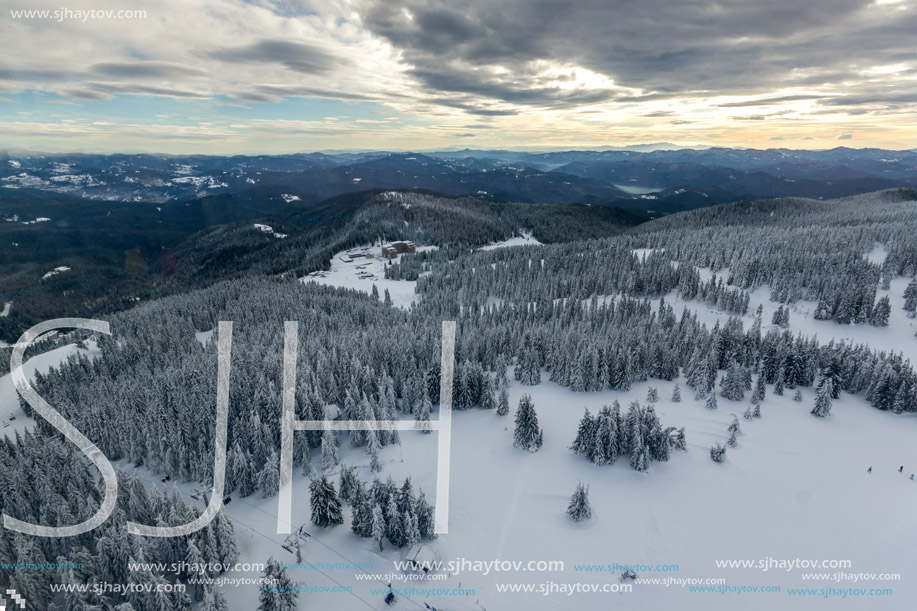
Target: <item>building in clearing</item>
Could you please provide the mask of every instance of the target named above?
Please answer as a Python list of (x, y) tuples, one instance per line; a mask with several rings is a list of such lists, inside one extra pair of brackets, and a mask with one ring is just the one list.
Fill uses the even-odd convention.
[(416, 245), (411, 241), (396, 241), (398, 242), (393, 242), (387, 245), (382, 246), (382, 255), (388, 258), (392, 259), (396, 258), (398, 254), (407, 253), (416, 253)]

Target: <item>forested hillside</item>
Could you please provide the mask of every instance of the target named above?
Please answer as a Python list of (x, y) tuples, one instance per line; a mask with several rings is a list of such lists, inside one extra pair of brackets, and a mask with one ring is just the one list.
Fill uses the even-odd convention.
[[(718, 397), (732, 405), (750, 395), (758, 408), (766, 395), (815, 389), (822, 403), (811, 413), (824, 417), (843, 392), (891, 413), (917, 413), (917, 376), (907, 356), (848, 341), (827, 341), (789, 329), (789, 306), (799, 299), (818, 302), (817, 316), (845, 325), (888, 325), (889, 287), (900, 287), (917, 273), (915, 193), (897, 190), (838, 201), (776, 200), (718, 206), (637, 225), (631, 216), (610, 209), (497, 204), (414, 193), (386, 193), (277, 211), (265, 219), (273, 233), (257, 229), (248, 221), (208, 229), (175, 249), (172, 282), (183, 289), (109, 316), (113, 336), (96, 337), (101, 356), (75, 355), (34, 382), (40, 393), (108, 456), (179, 481), (210, 482), (213, 466), (216, 345), (211, 336), (219, 321), (234, 321), (226, 494), (270, 497), (278, 493), (284, 320), (299, 320), (296, 415), (303, 420), (416, 420), (419, 426), (434, 418), (440, 395), (440, 332), (442, 320), (457, 320), (453, 408), (507, 414), (510, 379), (534, 392), (533, 406), (520, 400), (515, 436), (517, 446), (537, 453), (546, 434), (535, 419), (539, 385), (548, 380), (574, 392), (627, 392), (638, 385), (683, 381), (691, 397), (715, 411)], [(373, 477), (385, 476), (378, 454), (402, 441), (397, 431), (297, 433), (293, 453), (298, 472), (312, 474), (312, 523), (330, 527), (342, 522), (342, 502), (350, 506), (353, 535), (400, 547), (429, 538), (430, 506), (407, 484), (361, 482), (339, 463), (348, 446), (368, 456)], [(577, 454), (601, 465), (622, 457), (638, 472), (649, 472), (651, 462), (680, 461), (689, 441), (679, 420), (660, 422), (651, 405), (659, 398), (652, 389), (647, 405), (613, 406), (582, 418), (580, 435), (563, 441)], [(55, 462), (72, 463), (48, 423), (38, 418), (34, 435), (6, 442), (1, 488), (17, 491), (10, 512), (64, 523), (91, 512), (98, 501), (90, 475), (81, 467), (66, 473), (87, 491), (86, 501), (75, 505), (54, 491), (61, 474), (43, 470), (28, 484), (23, 464), (40, 462), (38, 447), (52, 447)], [(417, 301), (407, 308), (395, 307), (383, 296), (302, 281), (306, 271), (327, 270), (330, 257), (342, 249), (405, 238), (432, 248), (387, 263), (385, 277), (394, 282), (416, 282)], [(41, 555), (82, 554), (95, 566), (120, 567), (106, 556), (123, 535), (120, 518), (109, 529), (63, 544), (42, 543)], [(188, 514), (175, 496), (147, 503), (140, 484), (125, 486), (125, 514), (145, 520)], [(205, 545), (226, 547), (219, 557), (233, 556), (231, 544), (200, 534), (167, 549), (145, 545), (120, 557), (182, 557)], [(750, 293), (765, 284), (781, 307), (771, 321), (750, 305)], [(40, 550), (6, 533), (0, 546), (4, 559), (33, 559)], [(493, 248), (521, 231), (530, 231), (544, 244)], [(698, 311), (710, 308), (723, 315), (710, 325)], [(672, 296), (693, 306), (678, 311), (666, 300)], [(189, 609), (190, 599), (175, 599), (170, 609)], [(25, 590), (32, 574), (8, 581)], [(327, 478), (342, 472), (338, 489)], [(725, 448), (710, 451), (718, 462)], [(382, 520), (398, 528), (381, 531)]]

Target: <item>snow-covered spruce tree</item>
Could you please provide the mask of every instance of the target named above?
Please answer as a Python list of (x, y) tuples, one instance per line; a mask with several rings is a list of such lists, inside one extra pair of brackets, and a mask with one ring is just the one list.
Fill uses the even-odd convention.
[(888, 318), (892, 312), (891, 304), (888, 299), (888, 295), (880, 299), (872, 310), (872, 314), (869, 318), (869, 323), (874, 327), (888, 327)]
[(427, 394), (433, 404), (438, 405), (440, 396), (441, 378), (441, 368), (439, 364), (433, 364), (427, 371), (425, 375), (425, 379)]
[(521, 397), (515, 417), (514, 447), (521, 448), (531, 452), (536, 452), (541, 448), (543, 440), (543, 433), (539, 426), (536, 413), (530, 396), (526, 394)]
[(387, 529), (383, 511), (381, 507), (378, 503), (375, 503), (372, 508), (371, 527), (372, 538), (378, 546), (380, 552), (383, 551), (383, 542)]
[(715, 462), (720, 463), (724, 462), (725, 458), (726, 451), (726, 447), (719, 442), (715, 442), (713, 446), (710, 449), (710, 455), (711, 459)]
[(355, 490), (359, 484), (359, 480), (353, 470), (345, 464), (341, 462), (341, 467), (338, 490), (339, 488), (339, 497), (344, 502), (350, 503)]
[(673, 403), (677, 403), (681, 401), (681, 393), (679, 383), (675, 383), (673, 390), (671, 400)]
[(644, 472), (648, 470), (649, 462), (649, 454), (640, 425), (639, 425), (632, 431), (631, 440), (631, 444), (630, 463), (632, 468), (640, 472)]
[(761, 418), (762, 416), (760, 403), (757, 403), (753, 404), (753, 412), (752, 414), (754, 418)]
[(803, 401), (803, 397), (802, 392), (801, 390), (797, 389), (793, 397), (793, 401), (797, 402), (801, 402)]
[(728, 447), (736, 447), (737, 443), (737, 438), (741, 431), (739, 421), (737, 417), (733, 414), (733, 420), (727, 428), (727, 432), (729, 433), (729, 437), (727, 443)]
[(782, 304), (775, 312), (772, 318), (772, 324), (781, 327), (785, 328), (789, 326), (789, 307), (784, 308)]
[(753, 415), (753, 405), (755, 404), (750, 404), (746, 409), (743, 415), (743, 418), (747, 420), (752, 420), (754, 416)]
[(427, 393), (423, 393), (416, 404), (414, 412), (414, 416), (416, 423), (416, 427), (424, 433), (428, 434), (432, 432), (432, 428), (430, 423), (432, 408), (432, 404)]
[(766, 389), (764, 377), (762, 373), (759, 373), (756, 381), (754, 390), (751, 399), (752, 403), (759, 403), (765, 400), (766, 394)]
[(322, 470), (332, 470), (339, 462), (338, 453), (338, 445), (337, 432), (327, 429), (323, 431), (321, 439), (322, 461)]
[(357, 480), (351, 494), (350, 502), (351, 508), (351, 529), (353, 533), (359, 537), (368, 538), (372, 536), (372, 507), (371, 500), (361, 481)]
[(342, 508), (341, 502), (333, 485), (325, 475), (315, 474), (310, 484), (311, 520), (314, 525), (321, 527), (328, 527), (343, 523)]
[(497, 404), (496, 392), (494, 383), (492, 379), (489, 375), (484, 375), (483, 380), (483, 384), (481, 390), (481, 398), (479, 404), (482, 409), (495, 409)]
[(745, 386), (742, 370), (734, 359), (730, 364), (729, 368), (721, 386), (721, 393), (724, 398), (734, 401), (739, 401), (744, 398)]
[(420, 490), (416, 503), (417, 521), (417, 529), (422, 539), (432, 539), (436, 537), (434, 519), (434, 509), (427, 501), (423, 490)]
[(374, 446), (370, 448), (370, 466), (371, 472), (376, 474), (380, 473), (383, 469), (382, 465), (380, 460), (378, 447)]
[(580, 482), (577, 486), (572, 496), (569, 504), (566, 513), (571, 520), (578, 523), (588, 520), (592, 517), (592, 511), (588, 496), (589, 488)]
[(829, 394), (832, 399), (839, 399), (842, 385), (843, 383), (841, 377), (842, 365), (833, 357), (821, 371), (816, 388), (819, 388), (826, 383), (830, 381), (831, 385), (831, 390)]
[[(210, 588), (205, 592), (204, 599), (201, 607), (202, 611), (229, 611), (229, 605), (227, 600), (223, 594)], [(132, 606), (123, 608), (119, 606), (115, 608), (115, 611), (134, 611)]]
[[(591, 444), (587, 443), (586, 454), (596, 465), (601, 465), (614, 463), (618, 454), (619, 444), (619, 434), (617, 421), (609, 406), (603, 406), (593, 421), (592, 440)], [(589, 412), (584, 417), (584, 423)]]
[(783, 367), (779, 367), (774, 385), (773, 393), (778, 396), (782, 396), (784, 394), (785, 382), (785, 371)]
[(296, 611), (298, 594), (294, 583), (279, 562), (270, 557), (266, 564), (261, 581), (258, 611)]
[(517, 376), (519, 381), (524, 385), (532, 386), (540, 384), (541, 380), (541, 374), (538, 356), (534, 348), (529, 348), (522, 356), (517, 366), (518, 373)]
[(818, 386), (816, 392), (816, 397), (815, 404), (810, 413), (817, 417), (826, 417), (830, 415), (832, 403), (833, 381), (829, 378), (823, 377)]
[(647, 392), (647, 396), (646, 400), (650, 403), (654, 403), (658, 401), (658, 391), (656, 387), (649, 387)]
[(903, 294), (904, 300), (903, 309), (907, 312), (909, 317), (913, 318), (917, 313), (917, 277), (911, 279)]
[(508, 415), (509, 411), (509, 402), (508, 391), (505, 384), (500, 387), (497, 405), (496, 414), (500, 416), (504, 416)]
[(386, 520), (386, 537), (388, 541), (393, 547), (400, 548), (405, 546), (408, 542), (409, 532), (405, 527), (405, 523), (399, 510), (395, 494), (391, 493), (388, 497), (388, 501), (384, 513)]
[(670, 427), (668, 430), (668, 438), (671, 449), (675, 449), (683, 451), (687, 451), (685, 432), (685, 426), (675, 430), (675, 427)]
[(274, 496), (278, 493), (280, 486), (279, 458), (275, 450), (272, 450), (269, 458), (260, 471), (257, 476), (258, 486), (263, 498), (268, 498)]
[(888, 326), (891, 309), (889, 297), (887, 295), (878, 300), (872, 311), (868, 322), (873, 326), (880, 327)]
[(584, 409), (584, 414), (579, 424), (576, 437), (571, 445), (569, 449), (578, 456), (592, 460), (595, 445), (596, 433), (596, 429), (595, 420), (588, 409)]
[(715, 393), (710, 393), (706, 399), (705, 408), (712, 410), (717, 410), (717, 402)]

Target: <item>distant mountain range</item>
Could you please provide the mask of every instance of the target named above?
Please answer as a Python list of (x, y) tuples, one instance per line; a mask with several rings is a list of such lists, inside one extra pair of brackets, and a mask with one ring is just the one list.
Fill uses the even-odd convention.
[(884, 189), (917, 186), (917, 152), (911, 150), (855, 149), (844, 147), (819, 151), (781, 149), (685, 148), (662, 143), (615, 149), (538, 152), (491, 150), (442, 151), (424, 154), (383, 152), (236, 156), (171, 156), (140, 154), (97, 155), (87, 154), (52, 155), (0, 153), (0, 189), (6, 191), (51, 192), (96, 200), (155, 203), (199, 199), (204, 197), (251, 192), (248, 198), (272, 197), (285, 202), (315, 203), (337, 195), (373, 189), (423, 189), (450, 196), (471, 196), (501, 202), (605, 205), (619, 207), (648, 217), (729, 201), (790, 196), (833, 198)]

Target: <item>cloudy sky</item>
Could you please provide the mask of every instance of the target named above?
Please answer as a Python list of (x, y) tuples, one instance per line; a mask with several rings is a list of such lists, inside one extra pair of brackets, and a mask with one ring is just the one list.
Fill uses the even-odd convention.
[(427, 150), (441, 148), (550, 148), (618, 146), (650, 142), (758, 147), (829, 148), (837, 146), (917, 148), (917, 0), (172, 0), (113, 2), (109, 0), (0, 0), (0, 148), (51, 151), (150, 151), (180, 153), (282, 152), (342, 149)]

